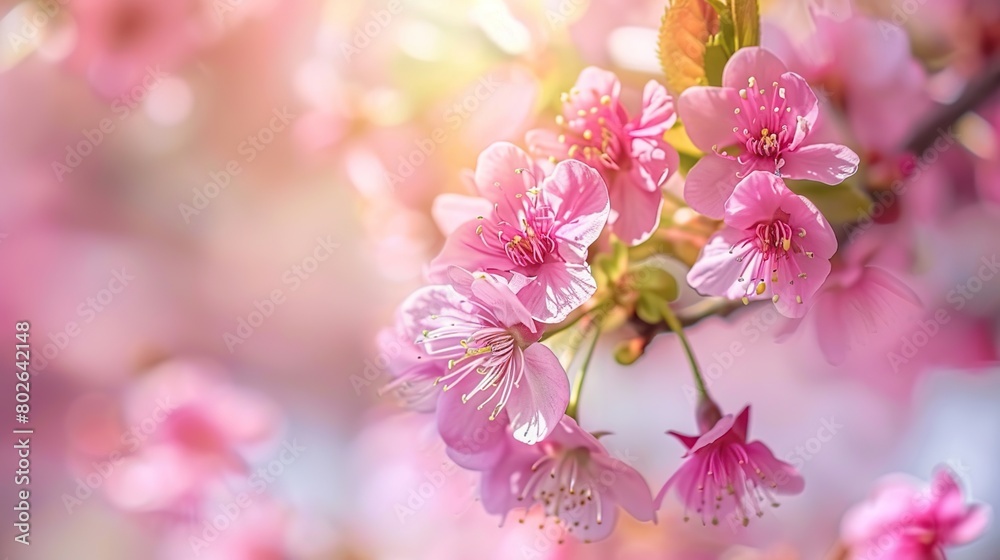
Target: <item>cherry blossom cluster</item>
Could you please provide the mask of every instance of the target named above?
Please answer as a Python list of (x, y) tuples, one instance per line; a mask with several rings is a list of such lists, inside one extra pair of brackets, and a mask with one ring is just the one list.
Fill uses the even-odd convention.
[[(480, 475), (479, 499), (487, 512), (524, 521), (534, 514), (559, 525), (565, 534), (589, 542), (609, 536), (622, 509), (638, 521), (655, 521), (658, 508), (674, 493), (690, 518), (707, 525), (746, 524), (778, 504), (779, 496), (802, 493), (805, 481), (793, 466), (776, 458), (766, 444), (749, 438), (750, 406), (726, 415), (710, 396), (670, 299), (646, 299), (637, 283), (619, 283), (597, 264), (649, 240), (660, 229), (666, 184), (680, 169), (680, 155), (666, 139), (678, 125), (703, 154), (684, 177), (683, 198), (689, 207), (712, 222), (714, 230), (686, 275), (689, 285), (704, 296), (743, 305), (769, 299), (780, 314), (795, 320), (803, 318), (823, 292), (838, 245), (836, 232), (811, 199), (793, 191), (786, 181), (797, 179), (836, 186), (859, 170), (860, 157), (845, 145), (817, 140), (820, 103), (810, 84), (763, 47), (738, 49), (725, 66), (721, 87), (697, 86), (686, 89), (676, 101), (656, 80), (645, 85), (637, 111), (627, 110), (617, 76), (593, 66), (582, 71), (573, 88), (564, 94), (554, 127), (529, 131), (526, 150), (509, 143), (494, 143), (480, 154), (470, 182), (474, 195), (444, 194), (436, 199), (433, 214), (447, 241), (425, 271), (429, 283), (409, 296), (399, 307), (394, 326), (380, 333), (383, 348), (405, 348), (390, 366), (395, 379), (384, 388), (414, 410), (435, 415), (437, 429), (453, 462)], [(667, 325), (686, 349), (698, 388), (697, 435), (672, 432), (686, 450), (682, 464), (654, 497), (643, 475), (604, 448), (601, 432), (591, 433), (579, 426), (579, 392), (598, 338), (618, 312)], [(953, 512), (923, 503), (916, 521), (948, 514), (951, 529), (924, 530), (912, 541), (927, 550), (967, 539), (979, 530), (982, 514), (965, 511), (956, 486), (948, 493)], [(570, 388), (568, 372), (580, 345), (569, 343), (569, 358), (554, 341), (570, 330), (593, 341)], [(871, 273), (880, 286), (894, 287), (893, 281)], [(859, 543), (880, 536), (855, 531)]]

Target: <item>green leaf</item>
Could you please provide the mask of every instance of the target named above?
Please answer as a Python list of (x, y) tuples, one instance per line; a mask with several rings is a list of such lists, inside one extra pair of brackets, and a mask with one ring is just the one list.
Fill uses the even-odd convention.
[(711, 45), (706, 48), (704, 63), (708, 85), (715, 86), (721, 86), (724, 68), (729, 58), (724, 48), (720, 45)]
[(758, 0), (729, 0), (732, 20), (734, 27), (734, 46), (735, 50), (747, 47), (758, 46), (760, 42), (760, 20)]
[(672, 0), (665, 10), (658, 36), (658, 54), (665, 77), (666, 88), (676, 97), (690, 86), (705, 85), (709, 84), (705, 68), (705, 53), (709, 39), (718, 32), (718, 17), (705, 0)]
[(833, 186), (813, 181), (797, 181), (789, 180), (785, 182), (792, 191), (811, 200), (827, 220), (833, 225), (851, 223), (868, 214), (872, 201), (862, 192), (848, 182)]

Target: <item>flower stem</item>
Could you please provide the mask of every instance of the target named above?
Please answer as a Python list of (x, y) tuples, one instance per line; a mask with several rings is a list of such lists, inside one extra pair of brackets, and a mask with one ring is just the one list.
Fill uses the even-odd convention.
[(578, 317), (568, 319), (562, 323), (556, 325), (550, 329), (546, 329), (539, 341), (543, 342), (573, 327), (597, 308), (595, 308), (587, 311), (577, 316)]
[(595, 333), (579, 370), (572, 386), (569, 403), (565, 414), (578, 421), (578, 415), (579, 401), (584, 381), (586, 375), (599, 338), (601, 333), (601, 321), (595, 321), (591, 324), (595, 327)]
[(670, 329), (675, 332), (679, 339), (684, 350), (692, 371), (695, 383), (701, 398), (706, 400), (711, 401), (708, 391), (692, 348), (684, 332), (682, 324), (668, 303), (664, 302), (661, 308), (662, 313)]

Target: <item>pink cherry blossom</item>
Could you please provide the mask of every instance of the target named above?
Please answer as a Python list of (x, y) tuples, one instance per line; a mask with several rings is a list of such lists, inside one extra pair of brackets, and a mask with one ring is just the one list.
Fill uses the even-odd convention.
[(504, 440), (505, 449), (501, 461), (483, 473), (481, 488), (482, 503), (486, 511), (506, 517), (513, 510), (521, 513), (521, 521), (536, 508), (562, 526), (565, 533), (587, 542), (605, 539), (613, 530), (621, 508), (640, 521), (654, 521), (655, 514), (648, 484), (637, 471), (619, 459), (612, 457), (593, 435), (580, 428), (571, 417), (565, 415), (552, 433), (535, 445), (526, 445), (509, 437)]
[(908, 34), (890, 23), (860, 14), (853, 14), (844, 21), (817, 16), (815, 32), (797, 40), (781, 29), (768, 29), (762, 38), (765, 47), (784, 61), (790, 69), (824, 92), (827, 101), (845, 115), (849, 127), (845, 132), (857, 142), (867, 157), (894, 159), (900, 152), (916, 124), (917, 117), (932, 106), (927, 89), (927, 71), (914, 55)]
[(917, 482), (907, 477), (893, 476), (881, 481), (870, 499), (852, 508), (844, 517), (841, 529), (842, 538), (850, 549), (849, 560), (937, 560), (944, 557), (944, 548), (968, 543), (979, 537), (988, 525), (991, 514), (991, 507), (980, 504), (966, 505), (961, 489), (949, 469), (943, 468), (936, 472), (930, 488), (920, 488)]
[(545, 322), (559, 322), (594, 293), (597, 288), (587, 262), (588, 247), (597, 239), (605, 225), (609, 211), (609, 199), (604, 181), (594, 169), (578, 161), (560, 162), (548, 177), (530, 156), (512, 144), (501, 142), (490, 146), (479, 156), (474, 181), (482, 200), (454, 195), (445, 200), (455, 205), (450, 208), (437, 207), (439, 212), (465, 216), (466, 221), (451, 232), (441, 252), (430, 265), (429, 276), (436, 281), (445, 281), (452, 266), (506, 275), (518, 274), (534, 280), (521, 288), (518, 296), (534, 319)]
[(691, 169), (686, 178), (684, 197), (693, 209), (712, 218), (721, 218), (724, 213), (724, 204), (738, 181), (756, 170), (771, 172), (790, 179), (807, 179), (836, 185), (858, 170), (858, 155), (845, 146), (829, 143), (811, 144), (807, 141), (819, 115), (818, 100), (807, 82), (799, 75), (788, 71), (783, 63), (769, 51), (755, 47), (739, 50), (727, 63), (723, 77), (723, 87), (698, 86), (687, 89), (678, 100), (678, 112), (693, 143), (708, 154)]
[(408, 300), (402, 311), (410, 325), (421, 330), (418, 342), (425, 349), (421, 359), (430, 363), (419, 367), (432, 369), (411, 372), (411, 376), (426, 377), (428, 371), (440, 371), (433, 381), (444, 389), (436, 404), (439, 430), (453, 457), (464, 466), (487, 463), (495, 457), (495, 444), (509, 423), (516, 439), (530, 444), (542, 439), (554, 429), (568, 405), (569, 387), (565, 371), (551, 350), (538, 343), (542, 329), (518, 298), (526, 280), (516, 274), (510, 284), (502, 277), (480, 273), (473, 274), (456, 267), (450, 271), (451, 286), (436, 286), (423, 289)]
[(558, 132), (542, 129), (530, 131), (525, 138), (533, 153), (552, 160), (575, 159), (588, 163), (599, 170), (607, 183), (611, 201), (610, 230), (631, 246), (646, 240), (657, 227), (662, 206), (662, 186), (678, 167), (679, 157), (676, 151), (662, 139), (663, 133), (676, 122), (673, 99), (662, 85), (650, 80), (644, 88), (640, 112), (631, 119), (620, 101), (621, 84), (613, 73), (592, 66), (582, 71), (573, 89), (563, 96), (563, 113), (555, 119), (560, 128)]
[(129, 393), (125, 409), (126, 421), (131, 428), (122, 439), (128, 454), (105, 484), (109, 499), (123, 509), (134, 511), (180, 513), (195, 507), (227, 476), (247, 474), (246, 452), (273, 440), (280, 429), (281, 419), (275, 407), (266, 398), (228, 383), (215, 365), (193, 360), (176, 360), (161, 364), (149, 372)]
[(840, 252), (834, 262), (832, 271), (823, 286), (817, 293), (812, 311), (801, 320), (790, 320), (779, 334), (778, 340), (783, 341), (807, 322), (811, 324), (823, 355), (830, 364), (839, 365), (845, 362), (852, 351), (856, 352), (866, 347), (881, 348), (881, 343), (887, 335), (896, 341), (901, 330), (910, 328), (909, 320), (919, 313), (920, 299), (914, 291), (893, 272), (906, 266), (905, 250), (899, 246), (895, 239), (886, 234), (887, 229), (875, 228)]
[(696, 436), (686, 436), (673, 431), (667, 432), (678, 438), (688, 449), (684, 461), (676, 473), (668, 479), (656, 498), (658, 509), (669, 489), (674, 488), (685, 506), (685, 519), (692, 508), (700, 517), (704, 524), (710, 521), (714, 526), (725, 516), (734, 516), (737, 522), (748, 524), (751, 510), (759, 517), (763, 515), (762, 502), (777, 508), (776, 494), (794, 495), (802, 492), (805, 483), (794, 467), (777, 459), (766, 445), (759, 441), (747, 442), (750, 409), (747, 405), (736, 418), (731, 414), (724, 415), (709, 429)]
[(808, 308), (806, 304), (823, 284), (830, 271), (830, 260), (837, 248), (837, 241), (831, 226), (809, 200), (790, 191), (781, 179), (772, 173), (758, 172), (752, 173), (738, 184), (725, 206), (725, 228), (710, 239), (688, 275), (688, 282), (702, 294), (744, 300), (771, 298), (780, 313), (789, 317), (802, 317)]

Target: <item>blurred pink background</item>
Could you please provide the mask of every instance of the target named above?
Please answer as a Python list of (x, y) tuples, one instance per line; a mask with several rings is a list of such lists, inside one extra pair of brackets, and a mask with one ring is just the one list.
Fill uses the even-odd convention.
[[(1000, 123), (994, 109), (958, 123), (960, 148), (946, 153), (917, 180), (905, 225), (872, 238), (907, 253), (906, 280), (922, 299), (925, 313), (868, 341), (839, 366), (827, 365), (808, 325), (781, 345), (774, 340), (783, 325), (770, 307), (754, 307), (700, 323), (690, 331), (718, 401), (733, 409), (754, 403), (753, 431), (806, 476), (806, 491), (745, 530), (682, 523), (679, 504), (667, 502), (656, 526), (625, 520), (608, 542), (558, 545), (535, 526), (499, 523), (476, 503), (475, 476), (449, 463), (429, 418), (404, 412), (377, 393), (390, 378), (374, 340), (404, 296), (422, 283), (422, 269), (443, 243), (429, 212), (435, 194), (465, 191), (461, 172), (493, 141), (523, 142), (524, 131), (552, 120), (560, 95), (588, 63), (616, 70), (633, 101), (650, 78), (662, 79), (654, 45), (664, 1), (558, 0), (302, 0), (43, 0), (0, 3), (0, 338), (9, 337), (0, 354), (12, 368), (15, 322), (29, 320), (34, 371), (31, 386), (31, 546), (14, 543), (15, 489), (5, 471), (3, 556), (18, 559), (448, 559), (452, 558), (819, 559), (835, 544), (841, 517), (886, 472), (903, 471), (927, 480), (935, 465), (950, 464), (976, 501), (1000, 504), (1000, 380), (996, 363), (1000, 309), (1000, 278), (988, 281), (959, 308), (953, 292), (1000, 252)], [(601, 341), (585, 394), (583, 428), (614, 432), (602, 440), (659, 488), (680, 461), (680, 448), (662, 432), (692, 429), (690, 378), (676, 339), (659, 336), (633, 367), (612, 360), (613, 340)], [(931, 70), (916, 87), (922, 97), (897, 115), (910, 128), (924, 105), (947, 103), (984, 64), (978, 42), (996, 44), (998, 24), (955, 0), (926, 0), (901, 20), (914, 57)], [(764, 1), (765, 45), (817, 36), (809, 13), (822, 7), (833, 20), (878, 16), (893, 20), (895, 3)], [(948, 557), (959, 560), (1000, 559), (1000, 537), (994, 532)], [(895, 368), (888, 355), (927, 332), (913, 359)], [(225, 529), (206, 537), (204, 518), (237, 510)], [(951, 319), (932, 334), (923, 326), (941, 308)], [(188, 412), (161, 422), (162, 397)], [(0, 401), (14, 407), (14, 378), (4, 381)], [(877, 153), (879, 139), (860, 138), (857, 152)], [(12, 474), (17, 460), (7, 443), (0, 464)], [(222, 482), (206, 489), (197, 482), (210, 475)], [(994, 2), (983, 0), (981, 10), (996, 17)]]

